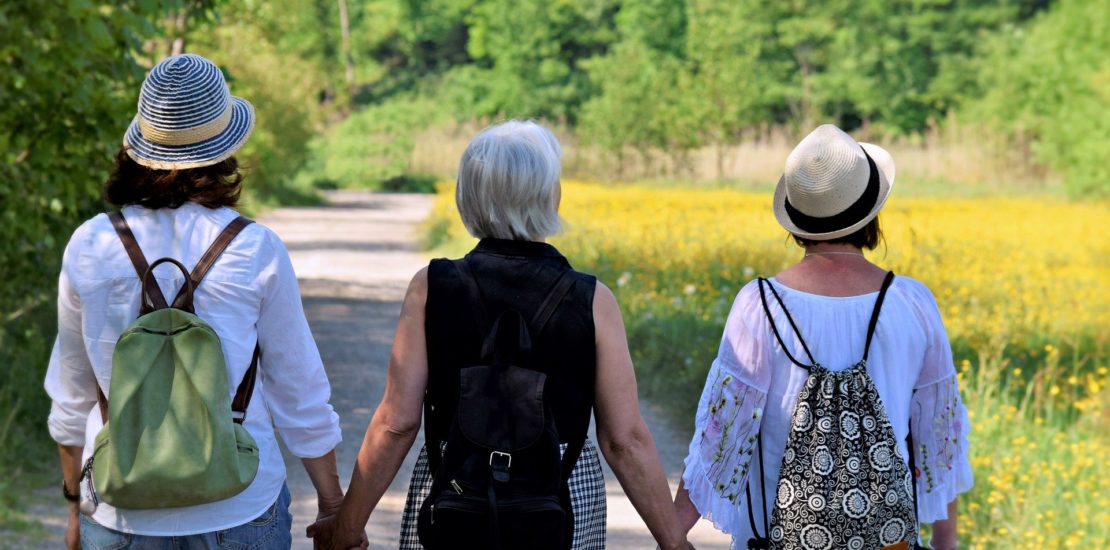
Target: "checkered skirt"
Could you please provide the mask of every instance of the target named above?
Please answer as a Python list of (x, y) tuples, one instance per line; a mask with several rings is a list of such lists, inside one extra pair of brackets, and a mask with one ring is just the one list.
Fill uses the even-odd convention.
[[(604, 550), (606, 541), (606, 517), (605, 482), (597, 451), (591, 440), (587, 438), (580, 456), (568, 482), (575, 522), (571, 550)], [(424, 550), (417, 535), (417, 517), (420, 507), (431, 490), (432, 476), (429, 468), (426, 448), (422, 448), (413, 471), (403, 515), (399, 550)], [(562, 444), (560, 452), (565, 452), (566, 445)]]

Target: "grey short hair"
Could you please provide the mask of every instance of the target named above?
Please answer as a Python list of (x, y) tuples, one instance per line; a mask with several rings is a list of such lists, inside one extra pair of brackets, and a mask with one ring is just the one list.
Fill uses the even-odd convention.
[(562, 148), (551, 131), (532, 121), (511, 120), (485, 129), (472, 140), (462, 155), (457, 176), (456, 203), (465, 227), (473, 237), (539, 241), (558, 232), (563, 227), (557, 211), (556, 195), (561, 171)]

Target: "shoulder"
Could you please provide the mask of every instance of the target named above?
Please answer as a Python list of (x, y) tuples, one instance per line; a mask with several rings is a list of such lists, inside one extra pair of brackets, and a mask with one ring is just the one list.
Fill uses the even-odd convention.
[[(581, 272), (571, 269), (569, 275), (575, 279), (575, 288), (579, 289), (580, 294), (587, 302), (595, 302), (599, 286), (600, 288), (605, 286), (597, 277), (591, 274)], [(612, 293), (606, 286), (606, 292)]]
[[(730, 312), (730, 317), (739, 314), (752, 314), (757, 312), (762, 313), (762, 309), (761, 278), (754, 278), (743, 285), (733, 299), (732, 306)], [(764, 279), (762, 292), (769, 292), (766, 286), (772, 284), (768, 281)]]
[(84, 259), (103, 257), (107, 246), (114, 246), (115, 239), (103, 238), (107, 234), (115, 235), (115, 232), (107, 213), (100, 213), (79, 225), (72, 234), (65, 248), (63, 256), (63, 269), (72, 269)]
[(896, 275), (890, 290), (901, 295), (912, 304), (919, 307), (933, 308), (937, 308), (937, 302), (931, 290), (923, 283), (909, 276)]
[(599, 279), (593, 278), (593, 301), (595, 305), (595, 309), (600, 304), (607, 307), (611, 305), (614, 307), (617, 305), (616, 297), (612, 290)]
[(410, 293), (416, 292), (422, 294), (426, 294), (429, 285), (428, 281), (429, 275), (430, 264), (422, 268), (416, 272), (410, 281), (408, 289)]
[(98, 235), (109, 232), (115, 233), (107, 213), (100, 213), (88, 219), (76, 228), (71, 237), (69, 243), (69, 247), (78, 247), (84, 245)]

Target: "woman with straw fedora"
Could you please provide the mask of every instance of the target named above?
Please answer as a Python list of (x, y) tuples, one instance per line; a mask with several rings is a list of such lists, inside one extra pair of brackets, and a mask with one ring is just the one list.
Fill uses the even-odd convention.
[(933, 523), (932, 547), (942, 550), (956, 547), (956, 496), (973, 485), (968, 458), (968, 416), (960, 397), (948, 339), (934, 297), (924, 285), (908, 277), (894, 275), (867, 260), (863, 251), (875, 249), (882, 237), (878, 216), (893, 187), (895, 172), (892, 156), (875, 145), (859, 143), (833, 125), (822, 125), (805, 138), (789, 156), (773, 197), (773, 215), (805, 252), (798, 262), (771, 278), (752, 281), (740, 290), (727, 320), (718, 356), (711, 366), (696, 415), (696, 426), (675, 508), (686, 529), (702, 515), (733, 536), (733, 548), (817, 549), (910, 548), (918, 545), (918, 524)]
[[(283, 460), (274, 435), (275, 427), (288, 449), (301, 458), (316, 488), (321, 513), (331, 513), (342, 500), (333, 449), (341, 439), (338, 418), (329, 403), (330, 387), (302, 308), (297, 281), (283, 243), (272, 231), (241, 217), (235, 210), (243, 178), (234, 155), (249, 137), (256, 119), (250, 102), (230, 95), (219, 67), (203, 57), (185, 53), (157, 63), (142, 84), (137, 114), (124, 135), (123, 145), (105, 189), (106, 200), (121, 211), (96, 216), (78, 227), (66, 248), (59, 280), (58, 333), (44, 385), (53, 402), (48, 421), (50, 434), (58, 442), (63, 476), (61, 491), (71, 503), (66, 542), (69, 548), (210, 548), (221, 547), (290, 548), (290, 499)], [(217, 421), (254, 441), (257, 469), (229, 496), (192, 505), (170, 505), (171, 494), (153, 507), (121, 507), (103, 501), (81, 470), (94, 453), (94, 440), (110, 414), (114, 424), (119, 403), (130, 396), (111, 394), (120, 381), (112, 360), (122, 333), (151, 302), (164, 302), (183, 286), (191, 290), (191, 304), (172, 307), (193, 313), (216, 333), (225, 364), (231, 414)], [(154, 261), (164, 256), (196, 269), (188, 273)], [(183, 423), (209, 410), (204, 409), (164, 420)], [(136, 406), (159, 408), (159, 403), (148, 401)], [(182, 390), (174, 383), (169, 400)], [(153, 283), (141, 289), (140, 277)], [(159, 486), (148, 489), (157, 498)]]

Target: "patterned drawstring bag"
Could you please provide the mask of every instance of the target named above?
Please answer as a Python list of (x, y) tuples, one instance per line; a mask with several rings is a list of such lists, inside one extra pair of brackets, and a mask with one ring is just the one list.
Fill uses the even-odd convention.
[[(782, 461), (773, 510), (768, 526), (764, 515), (764, 536), (759, 536), (754, 517), (750, 489), (747, 495), (750, 523), (755, 537), (748, 541), (748, 548), (768, 548), (776, 550), (900, 549), (917, 547), (916, 492), (910, 470), (902, 458), (886, 411), (866, 367), (868, 352), (885, 295), (895, 275), (888, 272), (879, 292), (870, 320), (862, 359), (847, 369), (833, 372), (817, 363), (773, 285), (763, 278), (758, 281), (762, 304), (776, 338), (790, 361), (809, 372), (795, 407)], [(764, 287), (768, 287), (784, 313), (809, 361), (806, 365), (791, 355), (773, 320)], [(758, 448), (762, 465), (762, 437)]]

